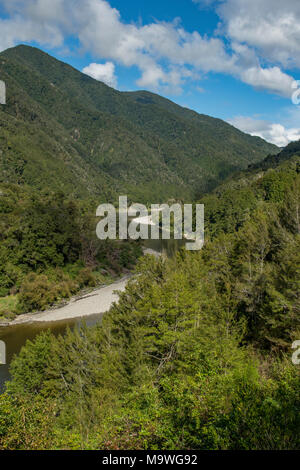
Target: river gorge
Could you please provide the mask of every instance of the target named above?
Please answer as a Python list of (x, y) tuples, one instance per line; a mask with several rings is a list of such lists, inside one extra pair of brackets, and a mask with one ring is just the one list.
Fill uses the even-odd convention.
[[(128, 275), (107, 286), (98, 287), (89, 293), (77, 296), (70, 301), (66, 305), (39, 313), (22, 315), (9, 325), (0, 327), (0, 340), (4, 341), (6, 346), (6, 365), (0, 365), (0, 390), (3, 389), (5, 381), (10, 380), (9, 367), (14, 355), (19, 353), (22, 347), (28, 340), (32, 340), (40, 333), (49, 329), (56, 335), (63, 334), (69, 326), (71, 328), (79, 327), (84, 321), (87, 326), (91, 326), (101, 321), (104, 313), (107, 312), (113, 303), (118, 301), (118, 292), (124, 291), (128, 281), (132, 276)], [(148, 240), (144, 241), (144, 253), (158, 256), (173, 257), (177, 250), (185, 244), (185, 240), (171, 240)]]

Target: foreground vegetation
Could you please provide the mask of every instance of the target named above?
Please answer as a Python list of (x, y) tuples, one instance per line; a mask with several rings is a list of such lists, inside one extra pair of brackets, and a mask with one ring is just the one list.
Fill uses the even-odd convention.
[(55, 338), (50, 332), (42, 334), (33, 342), (28, 342), (11, 366), (12, 379), (0, 397), (0, 448), (6, 449), (298, 449), (300, 444), (300, 370), (291, 360), (291, 343), (300, 337), (299, 304), (299, 269), (300, 261), (299, 198), (300, 190), (299, 157), (294, 157), (264, 172), (261, 168), (231, 180), (213, 194), (206, 196), (208, 237), (203, 251), (195, 253), (180, 251), (174, 259), (166, 261), (149, 256), (141, 259), (136, 270), (140, 275), (135, 282), (130, 281), (119, 302), (105, 316), (101, 325), (68, 332), (64, 337)]
[(12, 319), (15, 314), (45, 309), (49, 306), (69, 297), (81, 289), (94, 287), (110, 281), (125, 270), (132, 269), (138, 258), (142, 253), (141, 246), (136, 242), (101, 241), (96, 238), (95, 233), (96, 220), (93, 214), (97, 202), (79, 202), (65, 197), (63, 193), (38, 192), (29, 187), (9, 184), (1, 184), (0, 190), (0, 318)]

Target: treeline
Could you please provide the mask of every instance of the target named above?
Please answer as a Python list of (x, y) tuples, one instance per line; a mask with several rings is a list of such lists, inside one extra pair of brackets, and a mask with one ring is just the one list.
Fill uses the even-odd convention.
[(7, 103), (0, 111), (0, 182), (27, 184), (37, 189), (48, 188), (55, 191), (61, 190), (81, 198), (96, 196), (110, 202), (121, 193), (126, 194), (135, 201), (155, 203), (164, 202), (170, 198), (191, 199), (194, 194), (209, 190), (235, 171), (245, 168), (251, 163), (261, 161), (267, 154), (277, 152), (277, 147), (259, 138), (247, 135), (225, 122), (181, 107), (162, 97), (145, 91), (124, 93), (117, 91), (61, 62), (36, 48), (20, 45), (0, 53), (0, 74), (7, 87)]
[(209, 235), (204, 250), (192, 253), (182, 249), (173, 260), (156, 259), (150, 256), (141, 259), (137, 267), (138, 277), (129, 283), (119, 302), (104, 317), (101, 325), (67, 332), (66, 336), (56, 338), (47, 332), (32, 342), (28, 342), (11, 366), (12, 379), (0, 399), (0, 447), (4, 449), (289, 449), (299, 449), (300, 439), (300, 382), (299, 367), (291, 362), (291, 343), (300, 337), (299, 306), (299, 175), (296, 161), (291, 160), (275, 170), (250, 176), (247, 184), (242, 178), (205, 199), (213, 201), (207, 211)]
[(4, 184), (0, 186), (0, 316), (11, 318), (13, 314), (43, 309), (57, 301), (69, 297), (83, 287), (93, 287), (118, 275), (125, 269), (132, 268), (142, 252), (139, 243), (120, 243), (116, 241), (101, 241), (97, 239), (95, 231), (96, 221), (94, 213), (97, 206), (95, 201), (80, 202), (68, 198), (62, 193), (38, 192), (23, 186)]

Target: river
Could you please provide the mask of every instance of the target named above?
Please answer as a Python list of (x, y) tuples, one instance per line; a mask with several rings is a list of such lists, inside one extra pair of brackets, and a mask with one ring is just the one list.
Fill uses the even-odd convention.
[[(54, 335), (64, 334), (67, 327), (73, 328), (81, 325), (83, 320), (87, 326), (92, 326), (101, 321), (104, 313), (102, 308), (101, 313), (93, 314), (90, 305), (89, 301), (87, 316), (61, 320), (48, 322), (40, 319), (39, 321), (31, 321), (28, 323), (23, 323), (10, 326), (0, 327), (0, 340), (4, 341), (6, 345), (6, 365), (0, 365), (0, 390), (3, 390), (4, 382), (10, 379), (9, 370), (9, 365), (14, 355), (19, 353), (22, 347), (28, 340), (32, 340), (40, 333), (50, 329)], [(145, 240), (144, 245), (145, 249), (152, 250), (167, 257), (173, 257), (177, 250), (186, 243), (185, 241), (170, 239), (172, 240)], [(110, 290), (111, 300), (106, 299), (106, 304), (107, 311), (112, 302), (117, 300), (116, 296), (112, 294), (112, 288), (106, 288)], [(118, 290), (118, 283), (123, 289), (124, 283), (119, 280), (114, 288)], [(51, 311), (51, 318), (55, 318), (55, 314), (59, 309)], [(85, 298), (93, 296), (92, 292)], [(64, 308), (70, 309), (70, 304)], [(39, 316), (43, 317), (43, 313)]]

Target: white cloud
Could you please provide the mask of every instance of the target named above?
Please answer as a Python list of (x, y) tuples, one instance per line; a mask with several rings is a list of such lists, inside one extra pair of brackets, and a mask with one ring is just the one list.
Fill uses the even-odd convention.
[(238, 116), (228, 122), (232, 123), (231, 124), (244, 132), (251, 134), (253, 136), (257, 136), (262, 138), (280, 147), (284, 147), (285, 146), (292, 141), (296, 141), (300, 139), (300, 128), (287, 128), (281, 124), (268, 122), (269, 121), (255, 119), (250, 117)]
[[(267, 0), (255, 0), (251, 2), (244, 0), (227, 0), (221, 3), (219, 13), (223, 19), (226, 30), (231, 40), (231, 49), (227, 47), (222, 38), (202, 36), (196, 31), (192, 33), (185, 31), (177, 18), (172, 22), (155, 22), (145, 25), (140, 25), (123, 22), (119, 12), (104, 0), (1, 0), (10, 16), (7, 20), (0, 20), (0, 48), (4, 49), (19, 42), (34, 41), (54, 47), (62, 46), (66, 37), (71, 35), (78, 38), (82, 49), (97, 58), (129, 67), (137, 66), (141, 75), (137, 82), (139, 86), (154, 90), (162, 90), (180, 94), (183, 84), (188, 80), (199, 81), (199, 74), (213, 72), (229, 74), (252, 86), (285, 96), (291, 96), (291, 85), (294, 79), (273, 64), (262, 67), (255, 50), (247, 45), (241, 34), (247, 35), (250, 46), (256, 46), (251, 32), (257, 19), (260, 25), (262, 18), (253, 7), (252, 2), (261, 12), (265, 11), (259, 4), (268, 5), (270, 12), (265, 16), (271, 21), (274, 9)], [(285, 4), (291, 4), (293, 0), (286, 0)], [(242, 9), (243, 15), (239, 13), (239, 5)], [(244, 30), (249, 28), (248, 36)], [(203, 2), (207, 5), (212, 2)], [(242, 21), (243, 27), (239, 26)]]
[(36, 41), (42, 44), (52, 47), (57, 47), (63, 45), (65, 32), (64, 29), (66, 25), (65, 21), (64, 0), (29, 0), (26, 2), (22, 0), (1, 0), (2, 7), (9, 13), (10, 17), (6, 19), (0, 19), (0, 51), (22, 42), (27, 42)]
[(137, 66), (141, 72), (141, 76), (138, 82), (138, 86), (156, 89), (164, 87), (177, 93), (181, 91), (181, 86), (187, 79), (196, 78), (200, 69), (206, 72), (213, 70), (217, 71), (230, 70), (234, 60), (225, 51), (223, 42), (219, 39), (212, 39), (202, 38), (197, 32), (190, 34), (181, 28), (178, 19), (171, 23), (157, 22), (142, 26), (122, 22), (119, 12), (110, 6), (109, 2), (102, 0), (55, 0), (55, 9), (52, 0), (2, 0), (10, 16), (8, 20), (0, 20), (0, 50), (10, 47), (20, 42), (26, 42), (35, 41), (43, 45), (49, 45), (53, 47), (62, 46), (66, 36), (71, 34), (78, 37), (82, 48), (98, 58), (116, 62), (128, 67)]
[(281, 71), (279, 67), (262, 68), (259, 66), (254, 66), (241, 71), (240, 76), (243, 81), (248, 84), (258, 89), (265, 90), (287, 97), (291, 97), (294, 90), (293, 87), (294, 79), (290, 76)]
[(79, 37), (82, 45), (96, 56), (116, 61), (126, 66), (137, 66), (141, 71), (141, 77), (138, 81), (138, 86), (156, 89), (163, 86), (171, 86), (178, 90), (185, 80), (193, 76), (190, 67), (196, 72), (201, 71), (207, 72), (212, 71), (231, 72), (235, 59), (226, 53), (222, 40), (215, 38), (204, 38), (197, 32), (187, 33), (176, 19), (173, 23), (157, 22), (142, 26), (131, 24), (124, 24), (121, 20), (119, 12), (111, 7), (107, 2), (102, 1), (89, 0), (85, 9), (85, 17), (80, 19)]
[(92, 63), (88, 66), (83, 69), (82, 72), (99, 81), (103, 82), (109, 86), (115, 88), (117, 87), (117, 78), (115, 74), (115, 65), (111, 62), (107, 62), (103, 64), (96, 63)]
[(223, 29), (231, 40), (237, 41), (255, 48), (266, 59), (284, 66), (300, 66), (300, 4), (299, 0), (223, 0), (217, 10), (222, 20), (223, 25)]

